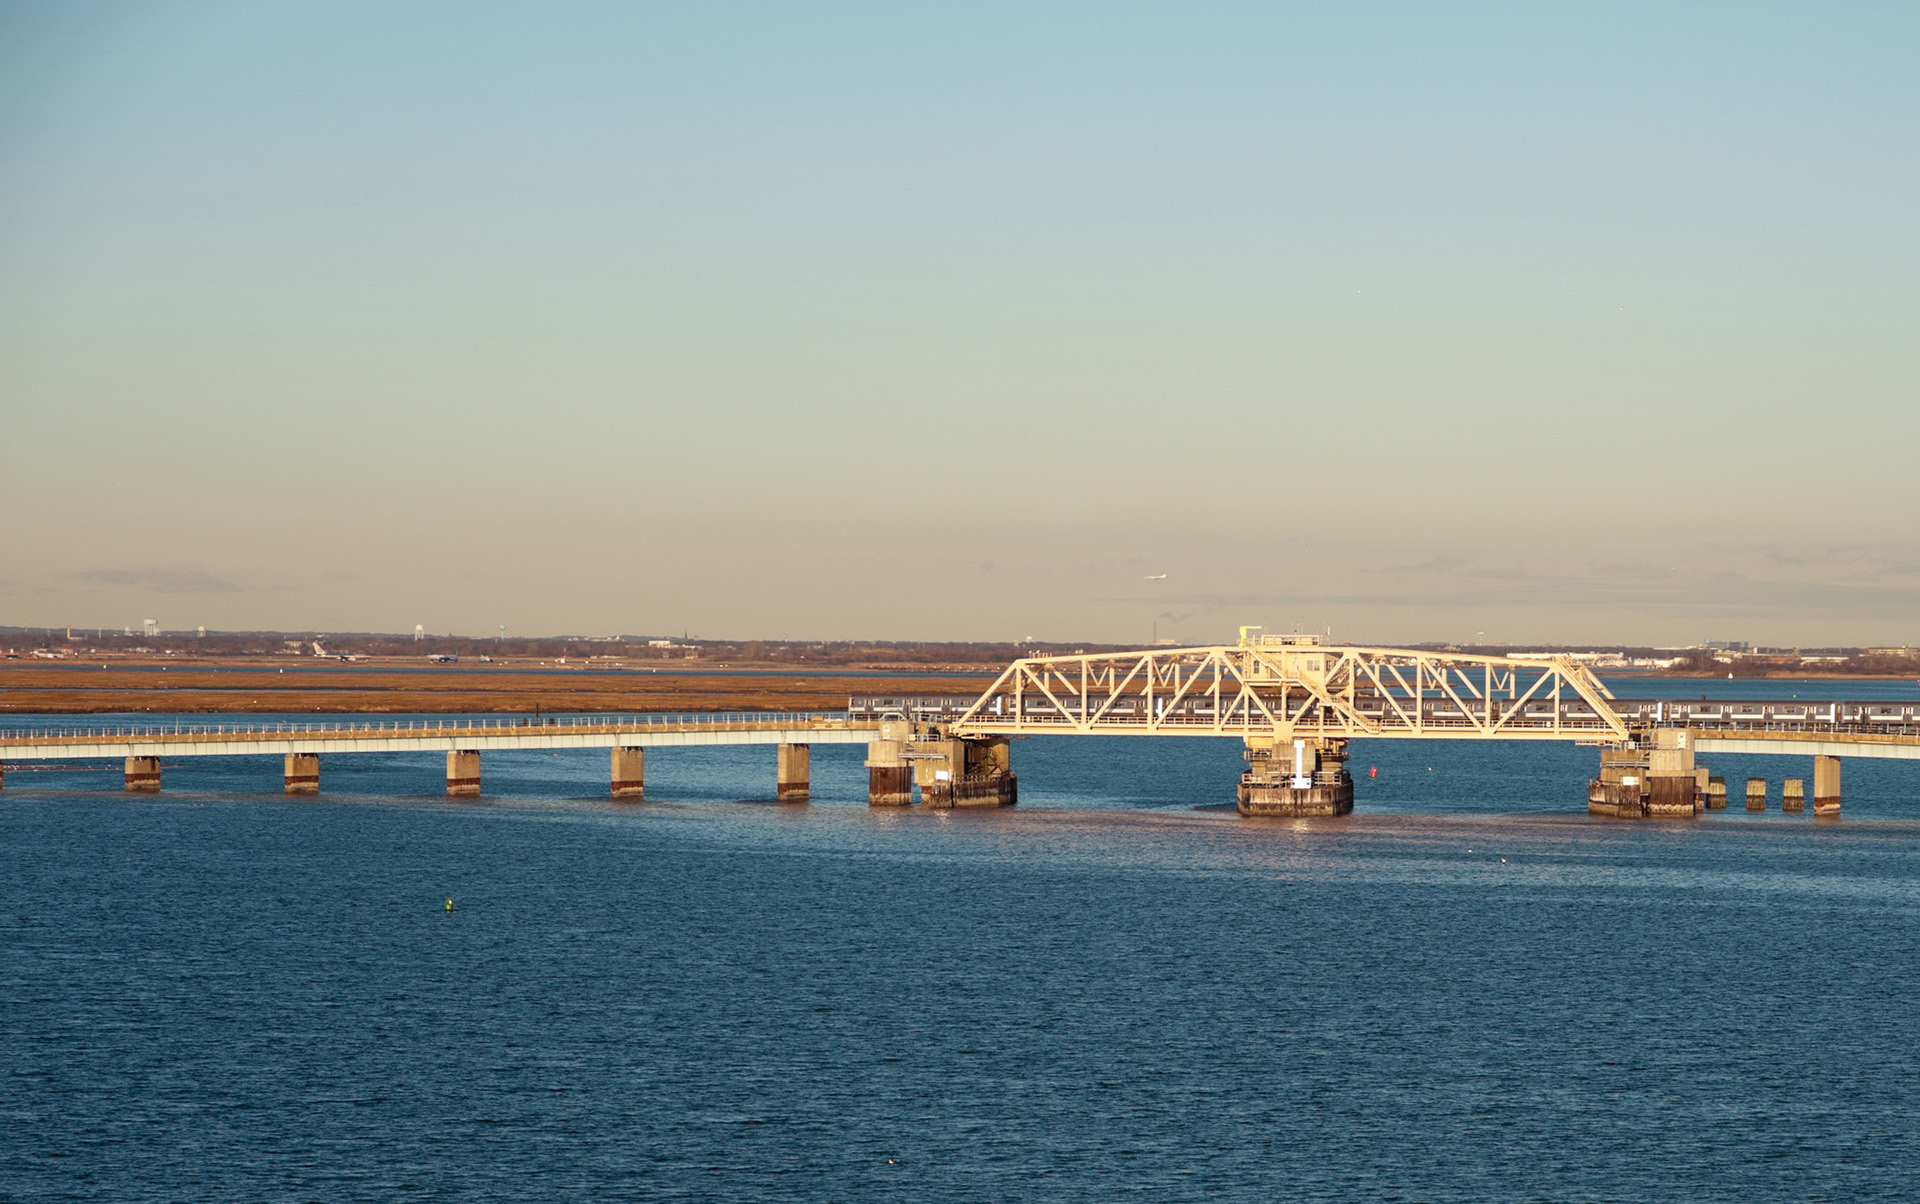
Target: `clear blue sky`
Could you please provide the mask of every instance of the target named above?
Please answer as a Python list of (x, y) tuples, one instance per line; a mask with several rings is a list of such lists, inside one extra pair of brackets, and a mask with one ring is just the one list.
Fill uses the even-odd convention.
[(930, 638), (1216, 639), (1241, 622), (1332, 628), (1350, 638), (1920, 643), (1920, 70), (1920, 5), (859, 6), (0, 4), (0, 623), (357, 629)]

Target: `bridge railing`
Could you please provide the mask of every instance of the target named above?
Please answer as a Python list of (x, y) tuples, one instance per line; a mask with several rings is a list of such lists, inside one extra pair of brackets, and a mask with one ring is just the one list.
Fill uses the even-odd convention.
[[(1149, 719), (1143, 716), (1105, 716), (1094, 730), (1122, 734), (1137, 731), (1179, 731), (1200, 734), (1237, 735), (1264, 732), (1271, 726), (1259, 718), (1237, 714), (1217, 717), (1211, 713), (1168, 713)], [(1335, 721), (1320, 722), (1310, 719), (1297, 721), (1292, 728), (1297, 734), (1362, 735), (1399, 736), (1422, 733), (1485, 732), (1484, 724), (1468, 717), (1427, 715), (1418, 725), (1385, 725), (1369, 731), (1357, 731), (1350, 725)], [(1088, 726), (1077, 711), (1029, 711), (1017, 717), (986, 714), (965, 723), (966, 730), (1037, 732), (1046, 729), (1079, 732)], [(1511, 734), (1610, 733), (1615, 729), (1597, 717), (1564, 716), (1556, 726), (1551, 720), (1505, 723), (1501, 730)]]
[(525, 734), (531, 731), (577, 732), (587, 734), (658, 731), (665, 728), (680, 731), (846, 727), (855, 721), (840, 712), (726, 712), (722, 713), (532, 716), (413, 718), (403, 720), (287, 721), (244, 723), (180, 719), (160, 723), (0, 729), (0, 746), (109, 740), (152, 740), (168, 738), (191, 741), (308, 736), (383, 738), (412, 736)]

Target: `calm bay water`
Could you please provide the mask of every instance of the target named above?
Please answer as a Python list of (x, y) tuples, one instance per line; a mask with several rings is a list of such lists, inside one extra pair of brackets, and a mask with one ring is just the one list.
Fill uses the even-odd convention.
[[(1582, 811), (1593, 750), (1461, 745), (1356, 745), (1359, 812), (1340, 821), (1248, 822), (1222, 810), (1240, 766), (1230, 741), (1027, 740), (1014, 746), (1024, 805), (990, 814), (868, 811), (859, 748), (816, 747), (814, 806), (766, 805), (772, 750), (667, 750), (648, 755), (648, 803), (605, 802), (605, 754), (488, 754), (485, 801), (444, 801), (436, 758), (326, 757), (320, 799), (283, 799), (277, 758), (208, 759), (169, 767), (162, 796), (120, 796), (117, 769), (9, 774), (0, 797), (0, 1197), (15, 1199), (739, 1198), (744, 1199), (1628, 1198), (1910, 1198), (1920, 1184), (1920, 764), (1846, 761), (1842, 822), (1735, 811), (1672, 824), (1587, 820)], [(1722, 758), (1716, 773), (1810, 776), (1803, 759)]]

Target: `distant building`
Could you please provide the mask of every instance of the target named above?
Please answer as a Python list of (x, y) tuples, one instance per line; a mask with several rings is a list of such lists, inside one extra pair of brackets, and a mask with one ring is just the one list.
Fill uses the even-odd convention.
[(146, 637), (153, 637), (157, 636), (159, 632), (157, 620), (153, 618), (147, 618), (143, 620), (143, 632)]

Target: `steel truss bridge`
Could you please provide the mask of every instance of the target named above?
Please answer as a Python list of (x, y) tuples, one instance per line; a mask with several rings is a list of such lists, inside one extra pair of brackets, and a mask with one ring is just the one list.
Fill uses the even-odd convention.
[(1920, 703), (1852, 703), (1726, 700), (1691, 702), (1620, 700), (1587, 667), (1566, 656), (1496, 657), (1418, 650), (1324, 645), (1314, 636), (1262, 636), (1248, 629), (1238, 644), (1015, 660), (978, 699), (924, 709), (953, 737), (976, 738), (1047, 734), (1239, 737), (1255, 745), (1310, 739), (1328, 743), (1365, 739), (1542, 740), (1617, 746), (1633, 744), (1655, 728), (1691, 728), (1702, 752), (1819, 753), (1812, 745), (1844, 746), (1848, 755), (1920, 758)]
[[(910, 784), (960, 798), (984, 773), (993, 799), (1013, 798), (1006, 740), (1031, 735), (1215, 736), (1242, 739), (1248, 751), (1250, 789), (1285, 780), (1298, 790), (1347, 780), (1339, 766), (1352, 739), (1565, 741), (1614, 749), (1601, 758), (1630, 786), (1643, 765), (1650, 779), (1695, 773), (1692, 754), (1796, 754), (1825, 758), (1869, 756), (1920, 760), (1920, 702), (1618, 700), (1588, 668), (1567, 656), (1494, 657), (1419, 650), (1328, 645), (1309, 635), (1268, 636), (1244, 628), (1237, 644), (1017, 659), (977, 699), (852, 699), (842, 713), (524, 717), (288, 723), (232, 723), (215, 717), (148, 724), (0, 730), (0, 763), (126, 757), (128, 789), (157, 789), (161, 757), (285, 754), (287, 790), (316, 790), (320, 754), (442, 751), (448, 755), (448, 787), (478, 793), (479, 754), (486, 750), (611, 748), (614, 797), (639, 797), (645, 748), (753, 744), (778, 746), (776, 781), (781, 798), (807, 797), (808, 749), (813, 744), (866, 744), (872, 801), (898, 805), (912, 799)], [(1287, 745), (1294, 747), (1291, 773), (1283, 765)]]
[(1844, 746), (1849, 754), (1920, 758), (1920, 703), (1732, 700), (1620, 700), (1585, 666), (1567, 657), (1492, 657), (1419, 650), (1324, 645), (1312, 636), (1246, 634), (1237, 644), (1016, 660), (978, 698), (855, 698), (844, 713), (645, 714), (321, 722), (227, 722), (214, 717), (148, 724), (0, 730), (0, 762), (145, 754), (166, 756), (632, 747), (692, 745), (870, 742), (884, 719), (907, 719), (917, 729), (967, 739), (1049, 734), (1238, 737), (1257, 743), (1308, 738), (1330, 742), (1357, 739), (1556, 740), (1607, 746), (1634, 743), (1651, 729), (1690, 728), (1703, 751), (1809, 753), (1813, 744)]
[(1251, 637), (1235, 645), (1018, 660), (949, 726), (957, 736), (1040, 734), (1210, 735), (1267, 738), (1543, 739), (1620, 743), (1630, 738), (1629, 723), (1610, 706), (1611, 693), (1587, 668), (1564, 657), (1541, 659), (1471, 656), (1398, 649), (1326, 646), (1311, 636)]

